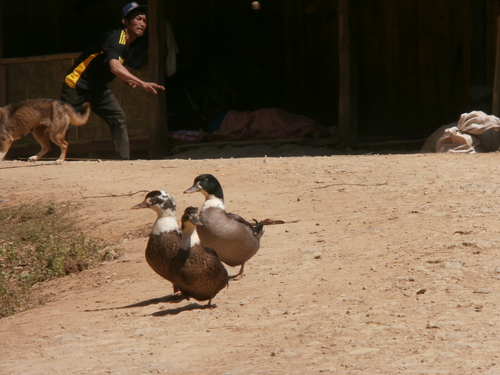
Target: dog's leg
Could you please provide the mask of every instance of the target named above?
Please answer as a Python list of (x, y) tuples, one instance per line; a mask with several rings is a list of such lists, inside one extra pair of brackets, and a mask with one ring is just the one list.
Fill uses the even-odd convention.
[(33, 134), (35, 138), (41, 146), (41, 148), (40, 152), (33, 156), (29, 157), (29, 162), (34, 162), (38, 160), (42, 157), (48, 152), (49, 152), (51, 148), (49, 143), (46, 138), (45, 134), (46, 128), (44, 127), (35, 127), (32, 131)]
[(61, 148), (61, 153), (59, 158), (56, 162), (56, 164), (62, 164), (65, 160), (66, 155), (68, 147), (68, 144), (65, 139), (65, 132), (61, 133), (54, 134), (50, 133), (50, 136), (51, 140)]
[(4, 158), (13, 142), (13, 138), (9, 136), (0, 135), (0, 162), (3, 161)]
[(8, 151), (0, 151), (0, 162), (3, 161), (4, 158), (7, 152)]

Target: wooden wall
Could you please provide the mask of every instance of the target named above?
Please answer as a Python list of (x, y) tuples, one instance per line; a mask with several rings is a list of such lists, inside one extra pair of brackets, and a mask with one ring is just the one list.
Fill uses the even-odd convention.
[(485, 81), (485, 5), (484, 1), (458, 0), (414, 1), (396, 0), (364, 1), (356, 0), (353, 10), (359, 48), (359, 125), (361, 134), (419, 134), (456, 120), (464, 112), (470, 109), (470, 86), (492, 84)]
[[(358, 78), (358, 129), (361, 137), (424, 137), (441, 125), (457, 120), (461, 113), (475, 109), (470, 100), (470, 86), (492, 87), (496, 37), (496, 18), (500, 11), (499, 0), (349, 0), (354, 46), (358, 59), (356, 74)], [(339, 80), (338, 31), (338, 0), (261, 0), (262, 10), (254, 11), (247, 0), (165, 0), (165, 16), (172, 24), (179, 47), (178, 71), (203, 68), (215, 62), (219, 70), (226, 75), (239, 96), (232, 108), (240, 110), (252, 110), (268, 107), (276, 107), (311, 117), (328, 126), (338, 125)], [(47, 54), (79, 51), (91, 39), (106, 30), (119, 26), (120, 8), (129, 1), (81, 0), (74, 1), (58, 0), (28, 0), (21, 2), (1, 2), (3, 57), (25, 56), (28, 50), (31, 54)], [(37, 39), (37, 32), (43, 28), (43, 38)], [(22, 17), (7, 17), (14, 12)], [(43, 73), (51, 80), (51, 73)], [(129, 112), (134, 108), (133, 99)]]
[(0, 24), (3, 43), (3, 49), (0, 53), (0, 57), (20, 57), (46, 55), (82, 51), (88, 43), (107, 31), (121, 27), (121, 8), (130, 1), (128, 0), (26, 0), (20, 1), (1, 1), (0, 5), (2, 18)]
[(172, 24), (179, 48), (178, 59), (179, 69), (202, 68), (214, 61), (240, 95), (234, 109), (243, 110), (255, 110), (260, 108), (277, 107), (293, 112), (311, 116), (327, 125), (335, 125), (337, 116), (338, 86), (337, 24), (336, 15), (337, 1), (276, 0), (272, 1), (261, 1), (261, 9), (257, 11), (251, 9), (251, 1), (213, 0), (209, 1), (185, 0), (181, 1), (166, 1), (166, 17)]
[[(5, 72), (5, 86), (0, 88), (3, 93), (5, 103), (0, 103), (2, 105), (19, 102), (27, 99), (44, 98), (59, 99), (65, 75), (78, 54), (65, 54), (26, 58), (19, 58), (1, 59), (0, 64)], [(127, 115), (127, 123), (130, 138), (147, 138), (149, 134), (149, 125), (147, 121), (150, 111), (150, 94), (138, 89), (135, 90), (123, 84), (120, 80), (116, 79), (110, 86)], [(93, 113), (85, 126), (74, 128), (68, 133), (67, 140), (93, 140), (110, 139), (111, 135), (108, 125)], [(140, 71), (132, 71), (139, 77), (146, 80), (149, 74), (147, 65)], [(34, 139), (30, 136), (21, 139), (15, 143), (33, 143)]]
[[(497, 2), (482, 0), (350, 0), (353, 47), (357, 56), (358, 112), (359, 134), (363, 137), (425, 137), (440, 125), (456, 121), (462, 112), (478, 109), (471, 101), (471, 86), (492, 86), (492, 63), (495, 53), (492, 42), (492, 10)], [(167, 16), (172, 22), (180, 48), (179, 59), (180, 66), (192, 60), (204, 63), (203, 57), (215, 53), (222, 67), (242, 96), (236, 109), (254, 109), (273, 106), (309, 116), (328, 126), (338, 125), (339, 80), (338, 29), (338, 0), (293, 0), (261, 1), (262, 7), (259, 12), (252, 11), (247, 2), (220, 0), (201, 2), (187, 0), (182, 2), (167, 1)]]
[[(1, 37), (0, 64), (0, 105), (41, 97), (59, 99), (64, 77), (74, 60), (90, 41), (107, 31), (121, 27), (121, 7), (129, 2), (128, 0), (113, 1), (87, 0), (47, 0), (43, 2), (36, 0), (26, 0), (19, 2), (0, 2), (0, 34), (8, 37)], [(137, 153), (137, 148), (148, 148), (149, 126), (149, 116), (151, 112), (151, 98), (142, 90), (135, 90), (125, 86), (117, 78), (110, 86), (126, 114), (132, 154)], [(93, 112), (86, 126), (71, 129), (66, 138), (74, 144), (69, 151), (70, 157), (75, 150), (79, 150), (79, 154), (87, 154), (88, 150), (99, 149), (107, 155), (112, 151), (111, 135), (108, 125)], [(29, 135), (15, 142), (21, 147), (32, 144), (38, 147), (33, 137)], [(140, 70), (132, 72), (142, 79), (149, 80), (149, 64)], [(94, 145), (84, 146), (88, 141), (101, 141), (98, 148)], [(14, 13), (17, 17), (9, 17)]]

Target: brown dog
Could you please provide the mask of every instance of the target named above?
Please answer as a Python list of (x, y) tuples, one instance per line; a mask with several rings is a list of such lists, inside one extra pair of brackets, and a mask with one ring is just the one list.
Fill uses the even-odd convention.
[(34, 99), (23, 101), (19, 103), (8, 105), (0, 109), (0, 161), (3, 160), (13, 141), (21, 138), (31, 132), (42, 147), (39, 153), (29, 158), (29, 161), (34, 162), (38, 160), (51, 149), (49, 143), (46, 138), (46, 133), (48, 132), (52, 141), (61, 148), (61, 154), (55, 164), (60, 164), (65, 161), (68, 145), (65, 139), (66, 133), (70, 124), (77, 126), (84, 125), (88, 120), (90, 113), (90, 103), (84, 103), (80, 113), (75, 110), (69, 103), (51, 99)]

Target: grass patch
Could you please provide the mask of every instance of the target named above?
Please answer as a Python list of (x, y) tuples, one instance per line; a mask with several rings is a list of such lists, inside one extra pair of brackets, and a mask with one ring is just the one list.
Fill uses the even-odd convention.
[(33, 291), (33, 286), (37, 283), (50, 280), (92, 267), (105, 260), (109, 260), (109, 253), (101, 250), (102, 246), (102, 241), (84, 234), (77, 228), (70, 204), (40, 203), (34, 203), (0, 210), (0, 317), (4, 317), (33, 307), (44, 302), (44, 297)]

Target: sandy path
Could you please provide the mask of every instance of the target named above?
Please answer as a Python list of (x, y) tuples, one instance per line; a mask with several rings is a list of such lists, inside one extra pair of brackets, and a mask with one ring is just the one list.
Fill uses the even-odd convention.
[[(89, 271), (49, 283), (45, 290), (53, 296), (47, 305), (0, 320), (0, 374), (9, 374), (301, 374), (500, 374), (499, 298), (500, 288), (500, 259), (497, 255), (500, 244), (498, 153), (479, 155), (391, 155), (183, 160), (112, 162), (68, 162), (59, 167), (44, 161), (35, 165), (12, 161), (0, 163), (0, 199), (8, 199), (0, 207), (38, 200), (70, 201), (78, 206), (77, 215), (85, 231), (120, 245), (126, 253), (119, 259)], [(143, 253), (154, 215), (150, 210), (131, 211), (129, 207), (141, 201), (144, 193), (127, 196), (132, 191), (163, 189), (174, 195), (180, 211), (188, 205), (202, 205), (202, 195), (182, 195), (199, 173), (213, 173), (223, 184), (228, 209), (248, 219), (281, 219), (288, 223), (266, 227), (260, 251), (245, 267), (246, 276), (216, 296), (214, 309), (204, 309), (194, 301), (170, 302), (164, 298), (171, 292), (170, 284), (155, 274), (145, 262)]]

